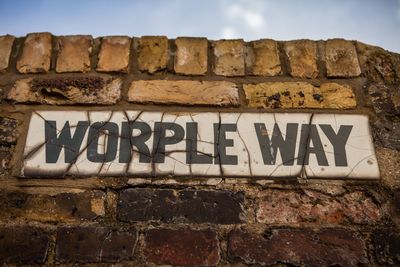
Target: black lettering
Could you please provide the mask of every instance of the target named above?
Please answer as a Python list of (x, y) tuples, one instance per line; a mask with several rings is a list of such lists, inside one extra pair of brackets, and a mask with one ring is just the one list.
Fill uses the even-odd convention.
[[(319, 166), (328, 166), (328, 162), (319, 135), (316, 125), (310, 124), (312, 125), (303, 124), (301, 129), (301, 133), (299, 150), (298, 154), (297, 165), (309, 165), (309, 156), (311, 153), (315, 154), (317, 161)], [(313, 147), (310, 146), (312, 141)]]
[(215, 164), (232, 165), (238, 165), (238, 159), (236, 155), (226, 155), (226, 147), (233, 147), (234, 145), (233, 139), (226, 139), (226, 132), (233, 132), (237, 131), (237, 124), (232, 124), (214, 123), (214, 144)]
[(186, 163), (189, 164), (212, 164), (212, 155), (206, 154), (198, 154), (197, 151), (197, 144), (198, 138), (197, 140), (198, 128), (198, 123), (190, 122), (192, 123), (186, 123), (186, 152), (187, 150), (186, 157)]
[[(165, 160), (165, 146), (167, 145), (176, 144), (183, 140), (184, 136), (184, 131), (183, 127), (178, 124), (174, 123), (164, 122), (155, 122), (154, 130), (153, 149), (154, 158), (153, 159), (155, 163), (163, 163)], [(167, 137), (166, 134), (167, 130), (173, 131), (173, 136)]]
[[(119, 133), (118, 124), (111, 122), (95, 122), (90, 126), (89, 131), (88, 138), (87, 159), (92, 162), (109, 162), (114, 160), (116, 156), (117, 152), (118, 140)], [(98, 153), (98, 144), (100, 136), (104, 134), (105, 136), (105, 145), (104, 143), (105, 148), (104, 153)]]
[[(131, 160), (133, 151), (132, 147), (136, 147), (137, 151), (139, 154), (139, 163), (151, 163), (151, 156), (150, 151), (148, 147), (145, 143), (150, 138), (152, 133), (151, 128), (147, 123), (135, 121), (136, 122), (122, 122), (121, 137), (120, 144), (120, 148), (119, 163), (129, 163)], [(140, 134), (137, 136), (132, 136), (134, 128), (140, 130)]]
[(298, 123), (288, 123), (286, 130), (286, 138), (283, 138), (281, 131), (277, 123), (275, 122), (271, 140), (267, 131), (264, 123), (255, 123), (254, 125), (256, 132), (262, 155), (264, 164), (269, 165), (275, 165), (278, 149), (282, 158), (282, 163), (286, 166), (290, 166), (294, 164), (294, 157), (296, 145), (298, 127)]
[(62, 150), (64, 147), (65, 163), (75, 163), (79, 153), (82, 142), (88, 127), (89, 127), (89, 121), (79, 121), (77, 125), (73, 136), (71, 138), (71, 131), (69, 121), (66, 121), (58, 137), (57, 138), (57, 134), (56, 121), (49, 121), (45, 120), (45, 137), (46, 143), (45, 147), (46, 151), (46, 163), (56, 163)]
[(350, 134), (353, 127), (352, 125), (341, 125), (337, 134), (336, 135), (331, 125), (325, 124), (319, 124), (320, 127), (331, 143), (334, 149), (335, 165), (338, 166), (348, 166), (346, 153), (345, 146), (348, 140)]

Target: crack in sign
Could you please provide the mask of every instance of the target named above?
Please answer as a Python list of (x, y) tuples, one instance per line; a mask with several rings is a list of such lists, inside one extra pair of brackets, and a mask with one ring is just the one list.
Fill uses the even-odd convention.
[(368, 118), (364, 115), (288, 113), (232, 113), (210, 112), (187, 113), (131, 111), (36, 111), (32, 114), (25, 147), (21, 176), (26, 177), (55, 176), (144, 176), (152, 177), (169, 176), (283, 178), (306, 178), (379, 179), (379, 170), (369, 129)]

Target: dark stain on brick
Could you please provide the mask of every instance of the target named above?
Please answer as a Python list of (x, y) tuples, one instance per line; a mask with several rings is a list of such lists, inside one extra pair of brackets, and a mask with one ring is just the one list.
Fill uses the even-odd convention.
[(321, 103), (323, 100), (323, 96), (320, 94), (313, 94), (313, 98), (317, 101)]
[(134, 221), (159, 221), (167, 223), (172, 222), (185, 222), (206, 223), (229, 224), (234, 224), (242, 222), (241, 218), (242, 210), (241, 206), (244, 202), (244, 194), (240, 192), (237, 193), (226, 191), (187, 190), (175, 191), (171, 189), (154, 189), (144, 188), (142, 189), (128, 189), (121, 192), (120, 195), (117, 208), (117, 216), (119, 220), (131, 222)]
[[(54, 89), (60, 90), (61, 92), (69, 90), (71, 86), (72, 87), (78, 88), (82, 90), (84, 95), (95, 95), (97, 90), (99, 90), (104, 87), (105, 83), (104, 79), (100, 77), (67, 77), (63, 78), (49, 79), (44, 79), (34, 78), (31, 82), (31, 86), (33, 91), (37, 91), (46, 94), (53, 94), (58, 93)], [(62, 97), (62, 93), (59, 93), (55, 96)]]
[(0, 263), (5, 264), (5, 263), (22, 264), (39, 264), (45, 262), (49, 245), (49, 236), (45, 231), (39, 228), (26, 226), (25, 227), (13, 226), (8, 227), (0, 227)]
[(86, 263), (105, 262), (118, 262), (122, 260), (128, 260), (132, 259), (137, 240), (137, 230), (134, 228), (130, 228), (126, 230), (118, 229), (118, 230), (106, 227), (98, 227), (94, 226), (82, 227), (76, 226), (78, 227), (62, 227), (57, 230), (56, 249), (56, 257), (57, 261), (65, 263), (72, 262)]
[(377, 259), (379, 263), (384, 264), (389, 264), (391, 265), (400, 264), (400, 235), (397, 229), (385, 228), (387, 229), (382, 229), (376, 230), (373, 234), (373, 241), (375, 249), (375, 254)]

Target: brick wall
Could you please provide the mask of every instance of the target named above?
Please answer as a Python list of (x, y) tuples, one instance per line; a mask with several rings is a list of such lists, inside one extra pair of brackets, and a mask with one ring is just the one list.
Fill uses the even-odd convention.
[[(400, 265), (400, 55), (359, 42), (339, 39), (323, 41), (299, 40), (281, 42), (267, 39), (249, 42), (241, 40), (224, 40), (212, 41), (205, 38), (179, 38), (172, 40), (162, 36), (130, 37), (53, 36), (49, 33), (33, 33), (21, 38), (0, 35), (0, 263), (24, 264), (119, 263), (123, 265), (236, 266), (252, 265), (311, 266)], [(369, 116), (377, 159), (380, 167), (381, 179), (377, 181), (346, 179), (298, 179), (202, 177), (144, 177), (72, 176), (25, 178), (19, 176), (24, 145), (31, 113), (38, 110), (64, 110), (68, 116), (68, 110), (134, 110), (156, 111), (295, 112), (365, 114)]]

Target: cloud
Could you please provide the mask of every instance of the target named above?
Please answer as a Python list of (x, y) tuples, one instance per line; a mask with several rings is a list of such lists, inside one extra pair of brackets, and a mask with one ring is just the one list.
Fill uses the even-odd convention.
[(264, 25), (264, 19), (260, 11), (252, 10), (248, 7), (246, 7), (242, 5), (236, 4), (232, 4), (234, 5), (229, 6), (226, 12), (228, 16), (232, 19), (238, 19), (244, 21), (247, 25), (249, 27), (254, 30), (259, 29)]
[(222, 37), (225, 39), (231, 39), (238, 38), (238, 31), (233, 27), (227, 26), (222, 29)]
[(265, 10), (265, 1), (257, 0), (250, 1), (248, 0), (222, 0), (221, 3), (220, 9), (222, 12), (222, 16), (221, 18), (224, 26), (221, 29), (221, 34), (225, 39), (240, 38), (251, 38), (255, 36), (258, 36), (264, 33), (266, 24), (264, 16)]

